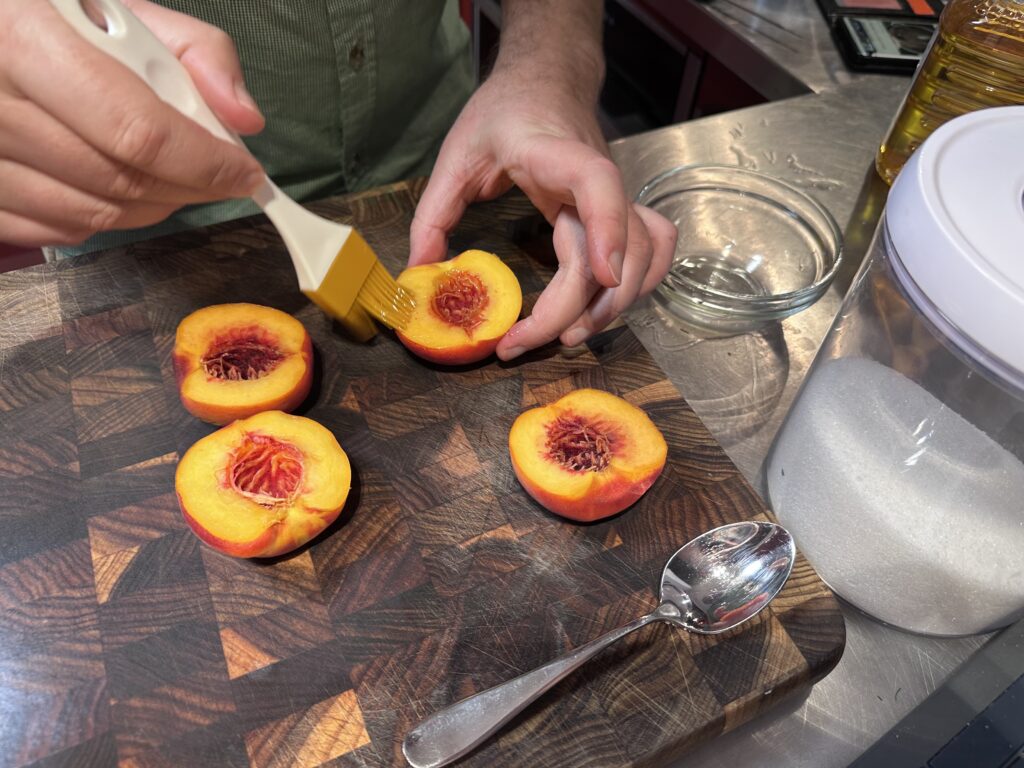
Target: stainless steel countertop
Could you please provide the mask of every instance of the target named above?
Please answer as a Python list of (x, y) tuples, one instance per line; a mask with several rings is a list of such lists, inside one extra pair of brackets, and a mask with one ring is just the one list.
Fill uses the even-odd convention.
[(852, 72), (845, 65), (832, 39), (827, 23), (815, 0), (673, 0), (672, 9), (685, 30), (711, 55), (717, 58), (768, 99), (775, 100), (812, 92), (816, 93), (861, 81), (907, 81), (906, 77)]
[[(632, 195), (654, 174), (676, 165), (705, 162), (737, 164), (775, 175), (804, 188), (829, 209), (845, 232), (847, 264), (827, 294), (808, 310), (755, 332), (727, 338), (705, 338), (689, 333), (651, 298), (631, 309), (626, 320), (752, 484), (763, 493), (761, 469), (768, 447), (831, 322), (874, 229), (888, 190), (872, 171), (874, 152), (910, 80), (904, 78), (873, 77), (856, 79), (838, 88), (686, 123), (620, 140), (611, 147)], [(844, 604), (848, 636), (846, 652), (838, 667), (801, 700), (770, 712), (696, 750), (678, 764), (690, 768), (844, 768), (946, 678), (985, 638), (941, 640), (914, 636), (880, 625)], [(733, 0), (715, 0), (713, 7), (737, 5)], [(792, 4), (813, 6), (813, 0), (791, 0)]]
[[(713, 0), (701, 7), (717, 18), (721, 24), (748, 42), (813, 92), (818, 92), (861, 80), (887, 80), (890, 76), (855, 73), (847, 69), (831, 38), (827, 24), (815, 0)], [(765, 93), (770, 98), (778, 98), (769, 93)]]

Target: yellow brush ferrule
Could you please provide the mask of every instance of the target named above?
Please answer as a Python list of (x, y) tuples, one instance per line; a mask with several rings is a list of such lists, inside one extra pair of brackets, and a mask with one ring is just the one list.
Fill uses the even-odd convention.
[(356, 341), (367, 341), (378, 332), (371, 316), (356, 303), (356, 299), (377, 259), (367, 242), (353, 229), (334, 260), (317, 289), (304, 291), (305, 295), (325, 312), (343, 324)]

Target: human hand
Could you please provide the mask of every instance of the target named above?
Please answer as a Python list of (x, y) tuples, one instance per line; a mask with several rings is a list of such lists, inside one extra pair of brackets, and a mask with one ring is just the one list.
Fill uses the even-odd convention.
[[(75, 244), (102, 230), (141, 227), (161, 221), (181, 205), (249, 195), (263, 179), (260, 165), (248, 152), (218, 139), (160, 99), (131, 71), (93, 46), (68, 25), (47, 0), (2, 0), (0, 7), (0, 240), (28, 246)], [(200, 93), (224, 125), (244, 135), (260, 131), (264, 119), (244, 88), (240, 65), (231, 38), (214, 27), (143, 0), (123, 1), (185, 65)]]
[(506, 360), (557, 338), (567, 345), (577, 345), (612, 321), (639, 297), (648, 294), (668, 272), (677, 234), (673, 225), (654, 211), (628, 202), (618, 169), (610, 159), (591, 107), (552, 83), (529, 81), (507, 71), (493, 74), (474, 94), (447, 136), (426, 189), (418, 205), (410, 233), (410, 266), (442, 260), (447, 253), (447, 235), (456, 225), (470, 202), (497, 197), (515, 184), (521, 188), (554, 228), (553, 242), (559, 264), (556, 275), (538, 299), (530, 316), (517, 323), (498, 344), (497, 355)]

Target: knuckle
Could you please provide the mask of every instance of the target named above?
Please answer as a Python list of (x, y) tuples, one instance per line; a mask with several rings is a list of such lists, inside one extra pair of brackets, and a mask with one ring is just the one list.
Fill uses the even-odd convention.
[(143, 200), (152, 190), (154, 185), (154, 178), (137, 168), (122, 165), (117, 171), (109, 186), (109, 193), (112, 198), (133, 201)]
[(123, 211), (121, 207), (112, 201), (106, 200), (101, 200), (86, 214), (85, 225), (91, 233), (106, 231), (117, 227), (123, 215)]
[(0, 59), (4, 64), (17, 62), (25, 54), (36, 51), (38, 44), (38, 33), (40, 29), (46, 29), (45, 25), (52, 25), (54, 21), (53, 9), (44, 3), (22, 3), (19, 12), (18, 23), (6, 25), (4, 29), (5, 44), (0, 46)]
[(545, 344), (559, 338), (562, 333), (566, 330), (568, 324), (557, 323), (553, 321), (538, 324), (533, 345), (538, 345)]
[(652, 239), (661, 244), (674, 243), (678, 236), (678, 228), (672, 221), (656, 211), (646, 206), (635, 204), (634, 211), (644, 224)]
[(210, 159), (209, 163), (205, 164), (200, 172), (199, 182), (204, 187), (212, 189), (228, 189), (233, 187), (235, 183), (241, 179), (242, 175), (239, 171), (237, 165), (230, 160), (230, 155), (226, 152), (217, 151)]
[(654, 227), (649, 227), (651, 238), (654, 243), (656, 251), (663, 251), (673, 249), (678, 238), (678, 231), (675, 225), (664, 219), (659, 219), (654, 223)]
[(608, 177), (620, 181), (621, 179), (621, 173), (617, 165), (610, 159), (602, 155), (596, 154), (587, 161), (585, 170), (587, 174), (593, 174)]
[(236, 47), (231, 37), (221, 29), (211, 25), (208, 30), (206, 39), (208, 46), (237, 56), (237, 52)]
[(660, 234), (663, 239), (669, 243), (674, 244), (678, 237), (678, 226), (666, 218), (659, 216), (658, 223), (659, 221)]
[(615, 317), (617, 317), (627, 311), (640, 295), (639, 290), (639, 285), (634, 291), (620, 293), (616, 294), (614, 301), (610, 305), (607, 319), (603, 322), (608, 323)]
[(113, 153), (115, 158), (133, 167), (148, 167), (160, 156), (169, 139), (168, 131), (149, 115), (129, 112), (121, 118), (114, 134), (113, 143)]
[(223, 56), (237, 58), (239, 57), (239, 50), (229, 35), (218, 27), (207, 25), (202, 38), (203, 46), (211, 49)]
[(588, 259), (578, 259), (570, 262), (569, 264), (565, 265), (575, 279), (582, 283), (593, 285), (597, 284)]

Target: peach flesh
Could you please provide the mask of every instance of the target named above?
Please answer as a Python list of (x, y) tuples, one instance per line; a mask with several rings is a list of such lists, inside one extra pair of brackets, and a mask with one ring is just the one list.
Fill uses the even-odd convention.
[(224, 380), (251, 380), (260, 378), (274, 369), (284, 357), (279, 351), (277, 339), (264, 330), (254, 326), (249, 328), (233, 329), (217, 338), (210, 346), (204, 355), (201, 362), (205, 373), (212, 378)]
[(483, 312), (489, 303), (489, 299), (485, 286), (478, 276), (464, 270), (452, 269), (439, 280), (431, 302), (431, 309), (438, 318), (451, 325), (462, 327), (469, 336), (474, 329), (484, 322)]
[(303, 473), (302, 454), (292, 445), (265, 435), (248, 433), (233, 455), (230, 467), (230, 485), (238, 493), (261, 505), (269, 507), (289, 504), (301, 488)]
[(549, 457), (554, 461), (570, 471), (600, 471), (609, 465), (612, 455), (613, 437), (578, 416), (571, 414), (563, 414), (548, 425), (546, 445)]
[(526, 492), (549, 511), (573, 520), (591, 522), (619, 513), (637, 501), (651, 486), (663, 470), (667, 454), (667, 445), (662, 434), (642, 409), (611, 393), (582, 387), (545, 406), (525, 410), (515, 419), (509, 431), (509, 452), (515, 474)]

